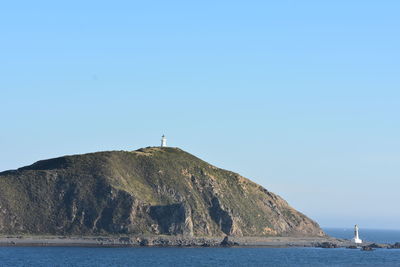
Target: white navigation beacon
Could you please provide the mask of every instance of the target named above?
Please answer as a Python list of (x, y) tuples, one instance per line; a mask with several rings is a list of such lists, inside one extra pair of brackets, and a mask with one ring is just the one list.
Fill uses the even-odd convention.
[(352, 241), (357, 244), (361, 244), (362, 242), (362, 241), (359, 237), (358, 229), (359, 229), (357, 225), (355, 225), (354, 230), (354, 239), (353, 237)]
[(161, 141), (161, 147), (166, 147), (167, 145), (167, 140), (165, 136), (166, 135), (163, 135)]

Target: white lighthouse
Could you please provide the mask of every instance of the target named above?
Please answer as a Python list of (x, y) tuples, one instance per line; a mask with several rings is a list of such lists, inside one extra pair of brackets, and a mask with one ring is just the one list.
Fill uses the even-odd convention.
[(357, 244), (361, 244), (362, 242), (362, 241), (359, 237), (358, 229), (359, 231), (359, 229), (357, 225), (355, 225), (354, 230), (354, 239), (353, 237), (352, 241)]
[(163, 135), (161, 141), (161, 147), (166, 147), (167, 145), (167, 140), (165, 136), (166, 135)]

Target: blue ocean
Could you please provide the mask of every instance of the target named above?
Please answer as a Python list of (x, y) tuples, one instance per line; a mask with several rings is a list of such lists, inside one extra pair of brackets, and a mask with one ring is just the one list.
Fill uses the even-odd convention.
[[(105, 248), (70, 247), (0, 247), (0, 266), (400, 266), (400, 249), (377, 249), (373, 251), (365, 251), (341, 248), (337, 249), (309, 248), (203, 248)], [(376, 242), (400, 242), (400, 231), (382, 230), (362, 230), (359, 236), (366, 240)], [(341, 238), (352, 238), (352, 229), (324, 229), (329, 235)]]

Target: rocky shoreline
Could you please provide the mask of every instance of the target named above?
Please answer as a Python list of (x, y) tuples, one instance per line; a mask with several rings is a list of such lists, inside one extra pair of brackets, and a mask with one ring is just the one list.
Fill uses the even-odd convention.
[(0, 238), (0, 246), (52, 246), (83, 247), (272, 247), (309, 247), (332, 248), (358, 248), (362, 247), (366, 250), (378, 248), (400, 248), (400, 242), (393, 245), (387, 244), (380, 244), (369, 242), (362, 243), (362, 246), (357, 247), (349, 240), (339, 239), (328, 237), (226, 237), (195, 237), (173, 236), (129, 236), (85, 237), (47, 236), (6, 236)]

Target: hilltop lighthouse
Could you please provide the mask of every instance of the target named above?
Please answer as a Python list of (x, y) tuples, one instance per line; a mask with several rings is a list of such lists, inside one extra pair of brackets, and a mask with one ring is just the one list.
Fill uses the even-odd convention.
[(162, 135), (161, 143), (161, 147), (166, 147), (167, 145), (167, 140), (165, 136), (166, 135)]
[(361, 244), (362, 242), (362, 241), (359, 237), (358, 229), (358, 225), (355, 225), (354, 230), (354, 239), (353, 237), (352, 241), (357, 244)]

